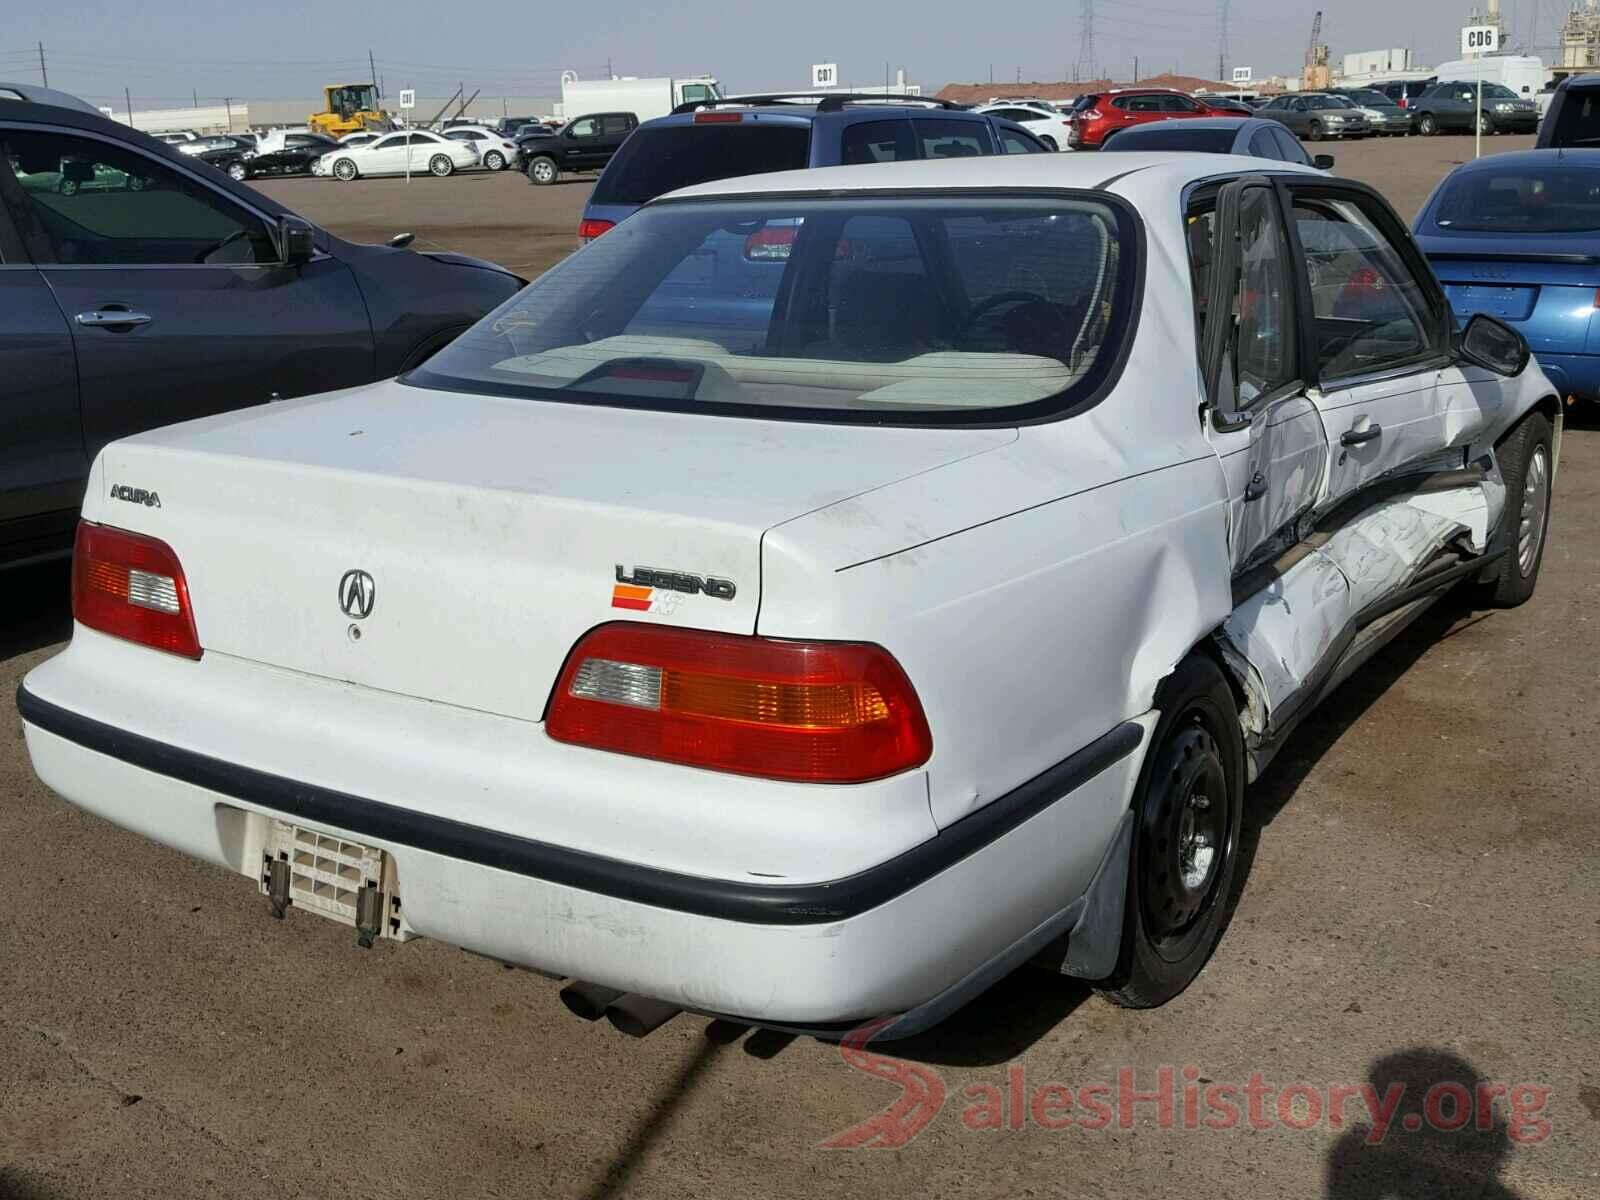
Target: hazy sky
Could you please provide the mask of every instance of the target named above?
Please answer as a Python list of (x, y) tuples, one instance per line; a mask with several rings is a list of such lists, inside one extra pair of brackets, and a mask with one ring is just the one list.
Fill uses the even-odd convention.
[[(0, 79), (39, 80), (36, 42), (44, 42), (50, 83), (100, 103), (121, 102), (124, 86), (132, 91), (136, 107), (191, 98), (311, 99), (323, 83), (367, 77), (367, 51), (373, 51), (388, 93), (413, 85), (424, 95), (448, 95), (460, 81), (486, 97), (555, 95), (564, 67), (590, 79), (604, 74), (608, 59), (618, 74), (714, 74), (733, 90), (803, 86), (812, 62), (837, 61), (846, 84), (882, 82), (885, 60), (925, 86), (988, 79), (1062, 79), (1079, 57), (1080, 0), (1021, 6), (927, 0), (856, 3), (832, 0), (746, 6), (708, 0), (619, 0), (534, 6), (500, 0), (448, 5), (432, 0), (393, 0), (375, 5), (269, 0), (204, 7), (177, 0), (83, 0), (71, 4), (18, 0), (0, 38)], [(1141, 75), (1176, 68), (1188, 74), (1214, 74), (1218, 51), (1217, 0), (1160, 0), (1155, 4), (1096, 0), (1096, 56), (1104, 73), (1127, 79), (1137, 54)], [(1323, 35), (1334, 55), (1389, 46), (1410, 46), (1424, 63), (1455, 57), (1470, 0), (1350, 0), (1325, 12)], [(1252, 65), (1257, 75), (1299, 70), (1317, 0), (1231, 0), (1229, 65)], [(1503, 10), (1514, 40), (1552, 46), (1566, 0), (1506, 0)]]

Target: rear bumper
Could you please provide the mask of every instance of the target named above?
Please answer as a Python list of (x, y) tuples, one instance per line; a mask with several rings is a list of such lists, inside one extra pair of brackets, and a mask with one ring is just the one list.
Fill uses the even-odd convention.
[[(17, 695), (30, 755), (40, 779), (69, 800), (131, 830), (256, 880), (269, 823), (279, 817), (385, 850), (392, 858), (407, 921), (413, 930), (492, 957), (673, 1002), (686, 1008), (771, 1024), (822, 1026), (911, 1010), (956, 991), (998, 962), (1012, 963), (1069, 927), (1131, 795), (1147, 721), (1124, 723), (1055, 768), (930, 838), (843, 875), (805, 884), (690, 873), (565, 845), (462, 818), (469, 808), (449, 795), (435, 812), (299, 775), (290, 776), (147, 734), (136, 711), (110, 721), (87, 715), (65, 695), (70, 677), (50, 662), (32, 673)], [(363, 749), (352, 739), (342, 771), (315, 775), (382, 774), (381, 765), (348, 762)], [(255, 740), (267, 755), (284, 750), (257, 728)]]

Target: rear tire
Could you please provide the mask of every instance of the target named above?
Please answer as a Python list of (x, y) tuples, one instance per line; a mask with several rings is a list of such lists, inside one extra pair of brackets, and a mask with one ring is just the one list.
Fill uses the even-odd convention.
[(527, 168), (527, 175), (531, 183), (541, 186), (547, 186), (556, 182), (560, 175), (560, 169), (555, 160), (546, 156), (539, 156), (530, 161)]
[(1438, 133), (1438, 122), (1432, 113), (1425, 113), (1417, 118), (1416, 129), (1420, 135), (1432, 137)]
[(1234, 696), (1217, 665), (1210, 659), (1196, 653), (1185, 659), (1163, 684), (1156, 701), (1161, 711), (1134, 799), (1135, 826), (1130, 854), (1122, 940), (1116, 972), (1095, 986), (1111, 1003), (1130, 1008), (1155, 1008), (1180, 994), (1202, 970), (1226, 926), (1238, 857), (1244, 798), (1245, 756)]
[(1532, 412), (1497, 446), (1497, 456), (1506, 488), (1506, 499), (1500, 532), (1507, 550), (1497, 565), (1497, 575), (1487, 583), (1490, 603), (1499, 608), (1515, 607), (1527, 601), (1535, 590), (1548, 532), (1553, 466), (1551, 425), (1541, 412)]
[(436, 154), (429, 160), (428, 169), (433, 176), (442, 178), (450, 176), (456, 170), (452, 159), (444, 154)]

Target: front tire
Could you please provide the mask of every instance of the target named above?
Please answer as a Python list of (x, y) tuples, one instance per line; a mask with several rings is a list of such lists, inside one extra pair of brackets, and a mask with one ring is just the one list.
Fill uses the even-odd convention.
[(1547, 537), (1553, 476), (1552, 433), (1550, 423), (1542, 413), (1534, 412), (1525, 417), (1496, 450), (1506, 488), (1506, 498), (1500, 533), (1506, 551), (1497, 565), (1497, 573), (1489, 583), (1490, 601), (1495, 607), (1512, 608), (1527, 601), (1535, 590)]
[(248, 177), (248, 172), (242, 163), (235, 162), (229, 165), (226, 172), (231, 179), (240, 182), (246, 181)]
[(1487, 136), (1491, 136), (1497, 132), (1493, 120), (1486, 114), (1480, 114), (1478, 118), (1476, 130), (1480, 135)]
[(1308, 140), (1315, 142), (1323, 139), (1323, 127), (1320, 120), (1313, 119), (1310, 123), (1308, 133)]
[(442, 178), (450, 176), (454, 172), (455, 168), (453, 161), (448, 155), (438, 154), (429, 159), (428, 170), (433, 176)]
[(1439, 130), (1437, 120), (1433, 114), (1426, 113), (1417, 118), (1416, 131), (1422, 136), (1428, 137), (1435, 136)]
[(1191, 654), (1164, 683), (1156, 701), (1162, 712), (1146, 757), (1134, 803), (1135, 816), (1121, 946), (1116, 972), (1095, 986), (1111, 1002), (1127, 1008), (1155, 1008), (1180, 994), (1204, 968), (1226, 924), (1238, 856), (1244, 797), (1245, 755), (1234, 696), (1220, 669), (1210, 658)]
[(341, 158), (334, 163), (332, 173), (335, 178), (343, 182), (349, 182), (355, 180), (359, 174), (358, 168), (353, 160), (346, 158)]
[(560, 174), (559, 167), (553, 159), (546, 156), (540, 156), (531, 160), (527, 169), (527, 174), (531, 183), (541, 186), (547, 186), (556, 182)]
[(507, 166), (504, 156), (498, 151), (489, 151), (483, 158), (483, 165), (489, 172), (499, 172)]

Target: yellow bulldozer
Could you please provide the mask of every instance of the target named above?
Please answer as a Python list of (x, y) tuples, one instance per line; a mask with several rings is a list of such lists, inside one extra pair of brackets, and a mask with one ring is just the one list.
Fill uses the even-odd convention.
[(325, 106), (323, 111), (311, 114), (308, 118), (308, 128), (334, 138), (362, 130), (387, 130), (394, 127), (388, 112), (380, 107), (377, 87), (370, 83), (344, 83), (325, 86)]

